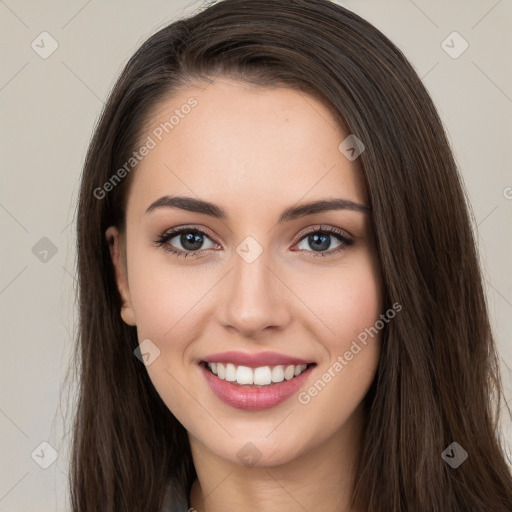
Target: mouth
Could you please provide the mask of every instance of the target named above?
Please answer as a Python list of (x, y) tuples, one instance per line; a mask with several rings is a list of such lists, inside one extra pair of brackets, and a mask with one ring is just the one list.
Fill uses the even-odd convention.
[(286, 363), (301, 363), (299, 364), (265, 364), (244, 360), (245, 364), (235, 364), (235, 362), (227, 362), (225, 356), (223, 362), (202, 360), (198, 362), (198, 367), (214, 396), (227, 405), (234, 408), (249, 411), (259, 411), (272, 408), (288, 400), (304, 386), (314, 373), (317, 363), (308, 363), (302, 360), (296, 359), (292, 361), (287, 357)]

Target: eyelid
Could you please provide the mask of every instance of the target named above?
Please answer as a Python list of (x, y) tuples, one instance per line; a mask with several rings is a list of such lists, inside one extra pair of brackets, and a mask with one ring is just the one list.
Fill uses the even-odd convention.
[(350, 233), (343, 229), (328, 225), (322, 224), (317, 224), (303, 229), (297, 236), (299, 241), (303, 239), (307, 235), (321, 231), (322, 232), (326, 232), (330, 234), (336, 234), (352, 240), (354, 237)]
[(222, 245), (216, 241), (216, 237), (208, 228), (198, 225), (181, 225), (163, 231), (157, 238), (162, 238), (166, 237), (167, 239), (172, 238), (184, 232), (195, 232), (200, 234), (205, 235), (218, 245)]

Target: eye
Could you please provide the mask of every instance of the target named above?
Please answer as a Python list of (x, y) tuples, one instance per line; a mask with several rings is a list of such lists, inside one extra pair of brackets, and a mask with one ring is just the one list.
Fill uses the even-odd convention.
[[(179, 257), (187, 258), (188, 256), (196, 257), (204, 252), (202, 251), (217, 246), (205, 232), (196, 228), (184, 227), (165, 232), (155, 241), (155, 245), (161, 247), (170, 252), (175, 254)], [(203, 247), (205, 238), (206, 239), (210, 240), (211, 246)], [(176, 247), (176, 244), (182, 247)]]
[[(324, 257), (328, 255), (330, 256), (344, 250), (355, 242), (343, 231), (337, 228), (322, 226), (306, 233), (301, 239), (297, 245), (301, 251), (305, 248), (299, 246), (302, 244), (313, 248), (312, 252), (306, 248), (305, 252), (313, 253), (311, 257)], [(334, 236), (338, 241), (338, 245), (332, 250), (328, 251), (326, 250), (331, 248), (332, 243), (331, 241)]]

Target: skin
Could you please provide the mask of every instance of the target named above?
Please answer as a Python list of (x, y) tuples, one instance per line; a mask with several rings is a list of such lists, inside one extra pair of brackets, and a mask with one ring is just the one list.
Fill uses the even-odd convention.
[[(107, 230), (118, 287), (123, 300), (122, 317), (127, 324), (137, 326), (139, 342), (148, 338), (160, 349), (160, 355), (146, 368), (153, 384), (167, 406), (188, 431), (197, 477), (190, 495), (190, 505), (200, 512), (317, 510), (320, 502), (324, 512), (362, 510), (349, 504), (364, 418), (361, 403), (373, 380), (380, 355), (380, 338), (377, 334), (308, 404), (300, 404), (295, 395), (276, 407), (259, 411), (243, 411), (226, 405), (213, 394), (195, 363), (213, 353), (236, 349), (258, 352), (269, 350), (318, 362), (302, 391), (310, 387), (345, 352), (363, 329), (374, 325), (383, 311), (381, 278), (369, 214), (350, 210), (327, 211), (277, 224), (278, 217), (284, 209), (315, 200), (337, 197), (368, 205), (368, 199), (359, 163), (346, 158), (337, 147), (350, 134), (339, 124), (322, 101), (288, 88), (258, 88), (219, 76), (212, 84), (184, 89), (159, 105), (153, 114), (147, 135), (193, 95), (199, 103), (138, 165), (131, 184), (127, 204), (125, 234), (112, 227)], [(206, 232), (200, 257), (180, 258), (153, 243), (163, 232), (178, 226), (196, 227)], [(168, 207), (146, 213), (147, 207), (163, 195), (185, 195), (213, 202), (227, 211), (228, 219), (220, 220), (207, 215)], [(355, 242), (334, 254), (340, 243), (336, 236), (328, 236), (332, 244), (319, 255), (303, 233), (313, 233), (321, 226), (343, 229)], [(250, 265), (235, 250), (248, 235), (254, 237), (264, 250)], [(257, 449), (260, 457), (253, 466), (244, 465), (236, 456), (249, 440)], [(184, 251), (179, 235), (166, 243)]]

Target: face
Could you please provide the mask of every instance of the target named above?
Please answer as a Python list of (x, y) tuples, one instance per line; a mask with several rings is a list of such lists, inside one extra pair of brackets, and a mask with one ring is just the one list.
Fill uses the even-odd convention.
[[(134, 172), (127, 203), (126, 232), (120, 235), (114, 226), (108, 230), (118, 286), (124, 303), (121, 314), (125, 322), (137, 327), (138, 339), (148, 356), (146, 369), (161, 398), (189, 433), (190, 439), (215, 457), (238, 464), (269, 465), (285, 463), (340, 435), (361, 411), (361, 403), (373, 379), (380, 354), (380, 334), (365, 335), (382, 313), (380, 272), (367, 207), (368, 199), (358, 161), (348, 159), (338, 148), (348, 135), (321, 101), (287, 88), (254, 88), (226, 78), (217, 78), (211, 85), (181, 90), (154, 111), (145, 140), (149, 149)], [(301, 207), (318, 201), (343, 200), (325, 210)]]

